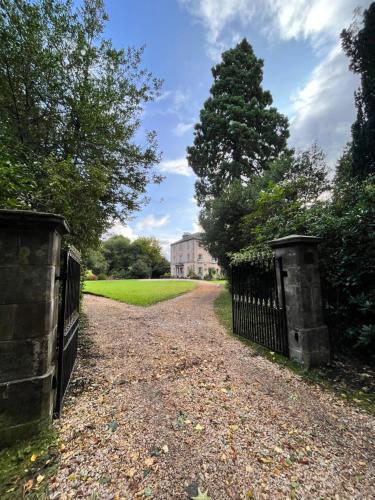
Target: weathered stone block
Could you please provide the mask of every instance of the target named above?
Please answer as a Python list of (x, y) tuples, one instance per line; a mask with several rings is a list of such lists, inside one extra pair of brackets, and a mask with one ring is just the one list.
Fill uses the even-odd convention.
[(4, 341), (0, 343), (0, 355), (1, 363), (0, 382), (11, 381), (18, 379), (44, 375), (43, 374), (49, 369), (51, 361), (51, 348), (52, 340), (51, 335), (34, 339)]
[(290, 352), (291, 358), (309, 367), (318, 366), (325, 363), (329, 363), (330, 359), (330, 350), (328, 329), (325, 325), (317, 328), (303, 329), (295, 329), (290, 336)]
[(58, 302), (58, 297), (54, 301), (35, 303), (0, 305), (0, 340), (13, 340), (20, 339), (24, 340), (30, 338), (41, 337), (49, 334), (57, 322)]
[(292, 236), (274, 240), (269, 244), (275, 249), (276, 257), (281, 257), (283, 269), (285, 271), (284, 284), (289, 347), (289, 354), (291, 358), (308, 366), (313, 366), (329, 362), (330, 354), (328, 330), (324, 323), (321, 294), (317, 247), (321, 239), (307, 236), (292, 235)]
[(50, 372), (42, 376), (27, 380), (23, 380), (11, 382), (0, 383), (0, 443), (6, 444), (17, 438), (24, 437), (24, 430), (34, 432), (41, 425), (50, 420), (52, 416), (54, 392), (52, 389), (52, 382), (54, 373), (52, 369)]
[(10, 267), (0, 268), (1, 281), (0, 294), (0, 304), (8, 304), (37, 303), (49, 301), (54, 298), (55, 278), (55, 268), (51, 266), (19, 266), (17, 267)]
[(15, 330), (15, 326), (17, 317), (17, 304), (11, 304), (7, 305), (0, 305), (0, 342), (4, 340), (9, 340), (13, 338)]
[(0, 444), (8, 444), (18, 439), (27, 437), (51, 421), (55, 391), (52, 384), (55, 371), (58, 310), (58, 294), (59, 284), (55, 279), (60, 270), (60, 252), (61, 236), (69, 231), (65, 221), (61, 216), (23, 211), (0, 210), (0, 411)]

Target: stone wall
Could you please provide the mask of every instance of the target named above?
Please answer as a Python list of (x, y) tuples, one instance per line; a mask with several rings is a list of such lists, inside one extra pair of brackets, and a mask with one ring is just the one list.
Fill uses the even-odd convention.
[(286, 237), (271, 241), (270, 245), (275, 250), (276, 258), (281, 257), (282, 261), (283, 276), (278, 276), (279, 283), (283, 279), (288, 332), (289, 354), (291, 358), (309, 367), (324, 364), (330, 361), (330, 350), (328, 329), (324, 320), (319, 269), (318, 246), (321, 239), (315, 237), (296, 235)]
[(59, 274), (61, 237), (70, 230), (62, 216), (24, 211), (12, 211), (0, 210), (0, 446), (33, 434), (44, 425), (51, 420), (54, 402), (56, 349), (59, 284), (56, 278)]

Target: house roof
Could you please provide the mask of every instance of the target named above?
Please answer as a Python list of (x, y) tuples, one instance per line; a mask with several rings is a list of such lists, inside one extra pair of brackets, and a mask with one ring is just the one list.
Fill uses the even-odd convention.
[(202, 240), (202, 234), (201, 232), (197, 232), (195, 233), (184, 233), (181, 239), (171, 244), (171, 246), (175, 245), (179, 243), (191, 240)]

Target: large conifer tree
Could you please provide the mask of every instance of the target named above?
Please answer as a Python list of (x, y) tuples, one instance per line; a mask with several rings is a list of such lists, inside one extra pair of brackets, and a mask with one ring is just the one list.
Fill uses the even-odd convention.
[(375, 3), (372, 3), (368, 9), (364, 11), (363, 26), (360, 30), (354, 23), (349, 29), (343, 30), (341, 35), (343, 48), (351, 61), (350, 65), (350, 69), (361, 76), (361, 88), (356, 92), (355, 99), (357, 110), (357, 118), (352, 127), (352, 155), (351, 176), (362, 180), (366, 178), (368, 174), (375, 173)]
[(200, 115), (200, 122), (195, 125), (194, 145), (188, 148), (188, 162), (198, 177), (196, 184), (196, 194), (199, 205), (204, 205), (206, 199), (220, 196), (224, 187), (236, 180), (246, 183), (255, 175), (261, 174), (269, 161), (275, 159), (286, 146), (288, 135), (288, 120), (272, 106), (272, 97), (269, 91), (264, 91), (261, 85), (263, 76), (263, 61), (256, 57), (250, 44), (245, 38), (234, 48), (223, 53), (221, 62), (212, 69), (214, 82), (210, 90), (211, 95), (205, 103)]

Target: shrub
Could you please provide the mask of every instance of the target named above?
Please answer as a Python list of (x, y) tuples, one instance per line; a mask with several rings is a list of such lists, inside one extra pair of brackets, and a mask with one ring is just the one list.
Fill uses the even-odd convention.
[(107, 280), (108, 278), (106, 274), (104, 273), (100, 273), (97, 275), (97, 279), (100, 280)]
[(96, 275), (91, 272), (90, 274), (86, 274), (85, 279), (88, 280), (96, 280), (98, 279)]
[(116, 279), (129, 279), (129, 272), (126, 270), (118, 270), (113, 272), (113, 278)]

